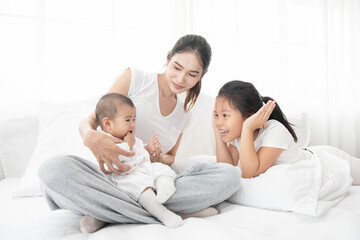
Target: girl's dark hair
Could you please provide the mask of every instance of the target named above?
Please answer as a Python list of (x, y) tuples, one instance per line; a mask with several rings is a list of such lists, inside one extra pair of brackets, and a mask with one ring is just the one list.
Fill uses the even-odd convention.
[[(218, 97), (223, 97), (227, 99), (232, 107), (236, 109), (241, 113), (244, 118), (248, 118), (259, 110), (263, 105), (263, 103), (267, 103), (268, 101), (273, 99), (269, 97), (262, 97), (257, 90), (253, 84), (243, 81), (236, 80), (225, 83), (221, 88), (218, 93)], [(276, 105), (272, 113), (269, 118), (276, 120), (280, 122), (285, 126), (292, 136), (295, 142), (297, 142), (297, 137), (295, 132), (291, 126), (294, 124), (289, 123), (286, 117), (283, 113), (278, 103)]]
[(187, 90), (184, 106), (185, 111), (189, 111), (194, 105), (200, 93), (201, 87), (201, 79), (210, 65), (212, 52), (209, 44), (203, 36), (189, 34), (182, 37), (178, 40), (166, 58), (169, 60), (176, 54), (186, 52), (194, 52), (200, 57), (203, 68), (202, 76), (198, 82), (191, 89)]

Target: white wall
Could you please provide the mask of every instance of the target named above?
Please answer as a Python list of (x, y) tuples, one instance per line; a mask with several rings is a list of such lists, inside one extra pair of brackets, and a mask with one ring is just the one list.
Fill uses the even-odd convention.
[(360, 2), (356, 0), (295, 1), (291, 0), (134, 0), (0, 0), (0, 110), (3, 115), (20, 115), (36, 110), (40, 101), (59, 102), (76, 100), (106, 93), (114, 78), (125, 68), (131, 66), (150, 71), (161, 71), (168, 51), (179, 37), (187, 33), (200, 34), (207, 38), (213, 48), (213, 59), (208, 73), (204, 78), (203, 91), (214, 95), (224, 82), (235, 79), (239, 79), (253, 82), (262, 94), (274, 97), (285, 112), (306, 112), (312, 121), (312, 144), (332, 144), (354, 155), (360, 156), (360, 43)]

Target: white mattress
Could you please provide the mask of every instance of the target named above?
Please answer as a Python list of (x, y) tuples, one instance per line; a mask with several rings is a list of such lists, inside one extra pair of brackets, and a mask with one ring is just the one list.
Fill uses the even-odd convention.
[(108, 239), (124, 239), (128, 240), (135, 239), (153, 240), (190, 239), (241, 239), (245, 240), (252, 239), (291, 239), (295, 240), (299, 239), (354, 240), (360, 240), (360, 186), (353, 186), (347, 197), (334, 207), (319, 217), (313, 217), (287, 212), (278, 212), (247, 207), (225, 203), (220, 206), (221, 214), (207, 218), (190, 218), (185, 220), (183, 226), (175, 229), (169, 229), (159, 224), (118, 224), (110, 225), (93, 234), (82, 234), (79, 230), (79, 224), (80, 216), (64, 210), (53, 211), (49, 210), (43, 197), (18, 198), (14, 199), (10, 196), (13, 189), (20, 184), (20, 178), (10, 178), (0, 181), (0, 240), (27, 239), (45, 240), (54, 239)]

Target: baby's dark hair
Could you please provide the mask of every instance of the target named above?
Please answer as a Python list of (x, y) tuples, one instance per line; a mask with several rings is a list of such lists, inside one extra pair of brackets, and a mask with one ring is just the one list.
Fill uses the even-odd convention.
[(102, 120), (106, 117), (113, 119), (116, 115), (118, 112), (119, 107), (124, 104), (125, 104), (131, 107), (135, 108), (135, 106), (130, 98), (121, 94), (117, 93), (108, 93), (101, 97), (96, 106), (95, 111), (96, 118), (101, 127), (103, 127), (102, 124)]
[[(261, 96), (253, 84), (243, 81), (235, 80), (225, 83), (221, 88), (218, 93), (217, 97), (223, 97), (228, 100), (230, 105), (241, 113), (244, 118), (248, 118), (258, 111), (262, 106), (270, 100), (275, 100), (269, 97), (265, 97)], [(276, 105), (272, 113), (269, 118), (276, 120), (280, 122), (285, 126), (292, 136), (295, 142), (297, 142), (297, 137), (295, 132), (288, 121), (286, 117), (283, 113), (278, 103)]]

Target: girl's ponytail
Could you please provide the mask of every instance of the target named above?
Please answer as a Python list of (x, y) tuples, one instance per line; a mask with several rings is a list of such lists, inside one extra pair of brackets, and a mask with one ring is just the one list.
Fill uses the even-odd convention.
[[(276, 102), (275, 108), (269, 118), (269, 119), (273, 119), (278, 121), (282, 123), (285, 126), (292, 136), (295, 142), (297, 142), (298, 139), (295, 132), (292, 127), (294, 125), (290, 123), (289, 123), (286, 117), (283, 113), (278, 103)], [(266, 104), (269, 100), (275, 101), (273, 99), (267, 96), (264, 97), (261, 97), (263, 102)]]

